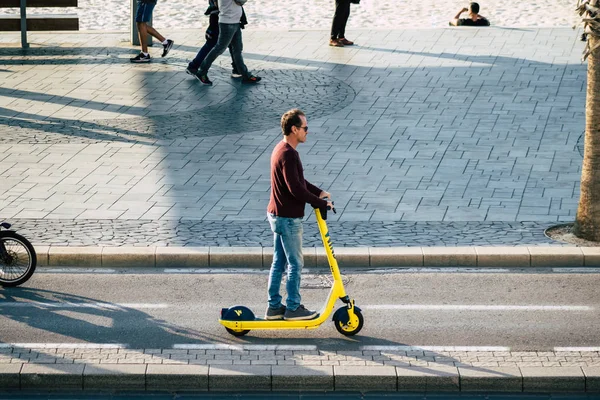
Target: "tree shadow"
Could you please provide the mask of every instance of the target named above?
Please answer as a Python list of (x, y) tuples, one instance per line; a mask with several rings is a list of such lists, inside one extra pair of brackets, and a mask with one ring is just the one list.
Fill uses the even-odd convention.
[[(37, 329), (73, 339), (77, 342), (97, 343), (100, 339), (101, 343), (122, 343), (124, 334), (133, 327), (140, 329), (148, 339), (148, 348), (160, 347), (167, 343), (176, 343), (183, 342), (206, 343), (223, 342), (219, 337), (195, 330), (187, 329), (156, 318), (137, 309), (124, 307), (110, 302), (100, 301), (87, 297), (49, 290), (22, 287), (20, 288), (4, 288), (0, 293), (0, 309), (4, 317), (28, 326)], [(67, 314), (80, 314), (89, 319), (102, 318), (110, 322), (103, 325), (93, 323), (83, 318), (75, 318)], [(61, 307), (60, 304), (66, 304), (68, 307)], [(7, 306), (6, 302), (15, 302)]]

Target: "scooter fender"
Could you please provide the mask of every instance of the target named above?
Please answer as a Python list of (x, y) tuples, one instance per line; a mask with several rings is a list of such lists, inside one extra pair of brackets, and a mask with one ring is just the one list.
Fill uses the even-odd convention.
[[(332, 318), (333, 321), (339, 321), (343, 323), (343, 324), (347, 324), (348, 323), (350, 319), (347, 307), (340, 307), (334, 314)], [(360, 312), (362, 312), (360, 308), (354, 305), (354, 309)]]
[(234, 321), (251, 321), (255, 320), (255, 316), (253, 312), (248, 308), (240, 305), (236, 305), (227, 309), (222, 309), (221, 314), (223, 320)]

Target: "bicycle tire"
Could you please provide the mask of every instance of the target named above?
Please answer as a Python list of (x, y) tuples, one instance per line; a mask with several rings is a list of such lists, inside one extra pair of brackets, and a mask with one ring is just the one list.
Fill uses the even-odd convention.
[(11, 287), (21, 285), (31, 278), (36, 268), (37, 262), (37, 258), (34, 247), (26, 238), (12, 231), (4, 231), (0, 233), (0, 241), (2, 241), (7, 251), (11, 257), (10, 264), (0, 256), (0, 286)]

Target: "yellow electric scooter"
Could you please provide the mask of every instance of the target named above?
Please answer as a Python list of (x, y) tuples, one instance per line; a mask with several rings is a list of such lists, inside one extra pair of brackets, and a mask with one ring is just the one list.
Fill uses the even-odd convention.
[(315, 319), (298, 321), (268, 320), (256, 318), (254, 313), (247, 307), (239, 305), (222, 309), (219, 321), (229, 333), (235, 336), (244, 336), (252, 329), (314, 329), (319, 327), (330, 315), (333, 311), (337, 298), (346, 304), (334, 313), (332, 318), (336, 328), (342, 335), (349, 336), (355, 335), (362, 329), (364, 321), (360, 308), (356, 307), (354, 301), (346, 294), (326, 223), (327, 215), (327, 209), (314, 209), (319, 229), (329, 264), (334, 281), (326, 303), (319, 316)]

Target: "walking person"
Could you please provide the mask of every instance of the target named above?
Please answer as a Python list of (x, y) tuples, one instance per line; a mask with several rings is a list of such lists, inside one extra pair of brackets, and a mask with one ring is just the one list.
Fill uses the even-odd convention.
[[(268, 305), (265, 320), (306, 320), (316, 318), (319, 313), (306, 309), (301, 303), (300, 287), (301, 273), (304, 264), (302, 250), (302, 242), (304, 209), (307, 202), (316, 208), (333, 207), (330, 194), (313, 185), (304, 179), (302, 165), (296, 147), (307, 140), (308, 127), (306, 116), (301, 110), (293, 109), (283, 114), (281, 121), (283, 139), (275, 147), (271, 156), (271, 170), (270, 174), (271, 184), (270, 200), (267, 210), (267, 214), (271, 229), (274, 234), (274, 250), (268, 285)], [(281, 282), (287, 263), (287, 281), (286, 285), (287, 295), (286, 306), (283, 305), (280, 290)]]
[(208, 71), (218, 56), (221, 55), (229, 46), (236, 69), (242, 76), (242, 83), (247, 84), (258, 83), (262, 78), (252, 75), (248, 70), (245, 64), (242, 56), (243, 44), (240, 23), (243, 13), (242, 6), (247, 0), (218, 0), (217, 3), (219, 10), (218, 22), (219, 32), (216, 45), (208, 53), (198, 68), (196, 75), (203, 84), (213, 85), (207, 75)]
[(149, 24), (152, 18), (153, 10), (156, 4), (157, 0), (137, 0), (137, 7), (136, 20), (141, 46), (141, 52), (135, 57), (129, 59), (133, 63), (147, 63), (151, 61), (151, 58), (148, 51), (148, 45), (147, 38), (148, 34), (154, 37), (162, 43), (163, 47), (163, 51), (161, 57), (165, 57), (173, 47), (174, 41), (164, 37)]
[(355, 43), (345, 38), (345, 29), (350, 13), (350, 8), (351, 0), (335, 0), (335, 11), (333, 19), (329, 44), (330, 46), (339, 47), (350, 46)]
[[(204, 14), (209, 16), (209, 25), (205, 33), (206, 42), (198, 52), (196, 56), (188, 65), (185, 72), (198, 78), (199, 78), (198, 69), (208, 54), (217, 44), (219, 33), (219, 10), (216, 3), (216, 0), (208, 0), (209, 6)], [(235, 65), (235, 61), (233, 59), (233, 52), (230, 44), (229, 48), (232, 59), (232, 78), (238, 78), (242, 77)], [(244, 11), (242, 7), (242, 16), (240, 20), (240, 28), (244, 29), (248, 22)]]

